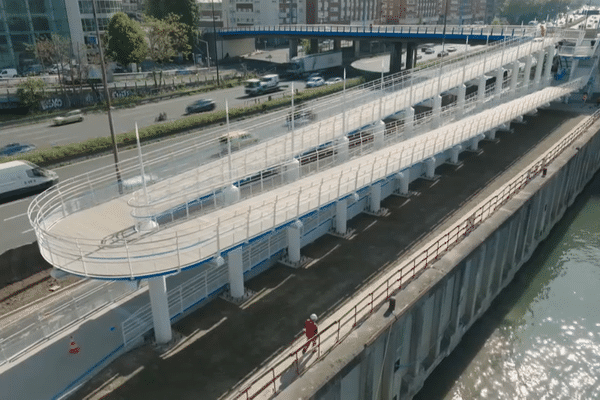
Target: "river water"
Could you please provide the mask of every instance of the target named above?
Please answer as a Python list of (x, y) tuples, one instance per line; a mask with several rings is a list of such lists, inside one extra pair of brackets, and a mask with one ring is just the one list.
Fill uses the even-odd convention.
[(511, 282), (497, 298), (486, 313), (468, 332), (452, 354), (441, 363), (427, 380), (422, 390), (415, 398), (419, 400), (532, 399), (583, 399), (600, 399), (600, 174), (597, 174), (573, 205)]

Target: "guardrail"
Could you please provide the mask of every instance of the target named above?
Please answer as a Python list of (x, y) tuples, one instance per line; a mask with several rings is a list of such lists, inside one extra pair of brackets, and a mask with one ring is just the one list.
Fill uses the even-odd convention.
[(394, 295), (471, 233), (480, 225), (517, 194), (530, 182), (534, 179), (572, 143), (593, 124), (600, 119), (600, 109), (580, 125), (550, 150), (530, 168), (501, 188), (483, 204), (453, 227), (448, 230), (432, 244), (398, 268), (382, 283), (359, 300), (342, 316), (322, 329), (316, 337), (317, 357), (312, 362), (302, 365), (300, 353), (305, 345), (303, 337), (299, 337), (289, 346), (292, 350), (273, 366), (265, 370), (249, 384), (233, 395), (233, 399), (254, 399), (261, 395), (270, 396), (278, 393), (284, 388), (284, 384), (278, 381), (285, 376), (287, 384), (294, 377), (298, 376), (324, 357), (347, 337), (351, 332), (368, 318), (374, 311), (382, 306)]

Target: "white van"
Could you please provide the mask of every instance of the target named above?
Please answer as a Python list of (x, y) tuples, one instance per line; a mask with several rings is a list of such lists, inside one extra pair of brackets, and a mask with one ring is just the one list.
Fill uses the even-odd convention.
[(59, 180), (58, 176), (55, 172), (41, 168), (35, 164), (25, 161), (13, 161), (0, 164), (0, 202), (21, 198), (31, 194), (38, 193), (56, 184)]
[(254, 137), (254, 136), (247, 132), (242, 130), (243, 131), (235, 131), (228, 134), (224, 135), (219, 138), (219, 142), (223, 153), (227, 153), (228, 149), (228, 140), (231, 144), (231, 151), (237, 150), (255, 143), (259, 140)]
[(0, 72), (0, 79), (5, 79), (18, 77), (17, 70), (13, 68), (5, 68), (7, 69), (2, 69)]

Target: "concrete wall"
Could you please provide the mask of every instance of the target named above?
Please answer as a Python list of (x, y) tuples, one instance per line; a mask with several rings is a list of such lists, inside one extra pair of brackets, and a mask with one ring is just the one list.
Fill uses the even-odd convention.
[[(244, 39), (228, 40), (222, 40), (218, 41), (217, 51), (218, 55), (218, 59), (221, 60), (225, 57), (225, 55), (229, 54), (229, 57), (234, 57), (243, 55), (251, 53), (256, 50), (254, 38), (242, 38)], [(222, 49), (221, 46), (221, 42), (222, 44)]]
[(454, 349), (470, 326), (488, 309), (492, 301), (511, 280), (519, 269), (530, 257), (539, 242), (545, 238), (600, 166), (600, 136), (595, 125), (594, 131), (583, 134), (548, 167), (548, 176), (535, 178), (519, 193), (465, 239), (413, 282), (395, 296), (397, 308), (394, 314), (386, 314), (381, 310), (377, 312), (322, 361), (314, 366), (282, 393), (283, 398), (305, 398), (324, 400), (409, 399), (417, 393), (432, 370)]

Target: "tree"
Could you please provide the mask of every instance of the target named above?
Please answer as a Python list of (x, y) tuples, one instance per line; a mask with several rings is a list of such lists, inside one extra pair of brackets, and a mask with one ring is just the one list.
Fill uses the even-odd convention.
[(111, 19), (108, 26), (108, 36), (107, 57), (115, 61), (124, 66), (133, 63), (140, 63), (145, 59), (148, 53), (148, 46), (145, 40), (145, 36), (140, 24), (136, 21), (130, 19), (126, 14), (119, 12), (114, 15)]
[(200, 10), (198, 4), (195, 0), (146, 0), (145, 5), (146, 16), (147, 15), (156, 19), (167, 20), (172, 15), (176, 15), (180, 17), (179, 22), (185, 25), (184, 29), (186, 34), (186, 41), (190, 48), (195, 45), (197, 37), (196, 31), (199, 24), (199, 20)]
[(64, 72), (65, 65), (68, 65), (71, 57), (71, 42), (69, 39), (53, 33), (50, 37), (43, 36), (37, 38), (35, 44), (31, 45), (31, 49), (37, 56), (42, 65), (49, 65), (54, 64), (58, 65), (58, 76), (59, 82), (62, 82), (61, 76)]
[[(148, 56), (156, 63), (161, 64), (172, 60), (178, 53), (189, 54), (191, 47), (187, 42), (186, 29), (184, 25), (179, 22), (179, 16), (171, 14), (166, 19), (162, 20), (147, 16), (144, 19), (144, 27), (147, 33), (148, 45)], [(155, 82), (155, 86), (160, 86), (157, 84), (162, 81), (162, 71), (160, 71), (160, 78), (158, 83), (156, 78), (156, 70), (153, 75)]]
[(25, 81), (18, 84), (17, 87), (17, 96), (19, 97), (20, 103), (29, 108), (37, 108), (44, 96), (43, 91), (44, 93), (45, 83), (41, 78), (28, 77)]

